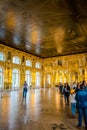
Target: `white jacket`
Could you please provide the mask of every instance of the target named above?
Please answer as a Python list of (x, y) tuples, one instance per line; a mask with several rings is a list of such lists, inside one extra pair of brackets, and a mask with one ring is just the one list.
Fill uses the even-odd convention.
[(70, 94), (70, 103), (76, 103), (75, 96), (77, 94), (73, 93), (75, 94)]

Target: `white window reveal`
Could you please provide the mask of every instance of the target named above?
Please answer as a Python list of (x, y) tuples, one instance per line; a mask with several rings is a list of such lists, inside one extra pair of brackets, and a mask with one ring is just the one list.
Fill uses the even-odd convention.
[(36, 62), (36, 68), (41, 68), (41, 64), (38, 62)]
[(3, 70), (4, 69), (0, 68), (0, 88), (4, 87), (3, 86)]
[(40, 72), (36, 72), (36, 86), (40, 87), (41, 77)]
[(26, 66), (32, 67), (32, 62), (30, 60), (26, 60)]
[(20, 79), (19, 70), (17, 69), (13, 69), (12, 74), (12, 88), (19, 88), (20, 84)]
[(4, 61), (4, 54), (0, 52), (0, 61)]
[(18, 64), (20, 64), (20, 58), (16, 56), (14, 57), (13, 58), (13, 63)]

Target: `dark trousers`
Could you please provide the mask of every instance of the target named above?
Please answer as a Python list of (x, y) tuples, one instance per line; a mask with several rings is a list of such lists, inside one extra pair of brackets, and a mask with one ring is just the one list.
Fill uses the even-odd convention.
[(87, 126), (87, 108), (78, 108), (78, 126), (82, 126), (82, 117), (84, 117), (84, 121), (86, 128)]
[(65, 93), (66, 97), (67, 103), (69, 103), (69, 93), (67, 92)]

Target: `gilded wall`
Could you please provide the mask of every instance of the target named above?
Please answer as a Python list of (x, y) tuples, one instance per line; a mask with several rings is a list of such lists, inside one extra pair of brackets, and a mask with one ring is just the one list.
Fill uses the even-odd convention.
[[(4, 61), (0, 61), (0, 67), (2, 67), (4, 71), (4, 89), (8, 88), (6, 87), (12, 88), (12, 72), (13, 68), (18, 68), (20, 71), (20, 88), (22, 87), (25, 80), (25, 72), (26, 70), (30, 70), (31, 72), (32, 79), (31, 83), (32, 87), (36, 87), (36, 72), (40, 72), (41, 76), (40, 74), (41, 79), (39, 88), (40, 87), (53, 87), (61, 82), (63, 83), (68, 82), (70, 84), (75, 81), (78, 82), (78, 81), (87, 80), (87, 55), (86, 53), (82, 54), (80, 54), (64, 56), (49, 58), (42, 59), (36, 56), (29, 54), (26, 53), (0, 44), (0, 52), (1, 52), (5, 55), (5, 59)], [(21, 63), (22, 64), (13, 64), (12, 60), (14, 56), (16, 56), (20, 57)], [(28, 59), (30, 59), (32, 62), (32, 67), (30, 67), (25, 65), (25, 61)], [(36, 68), (35, 66), (36, 62), (39, 62), (41, 64), (41, 68)]]
[[(42, 67), (42, 59), (38, 57), (34, 56), (30, 54), (28, 54), (24, 52), (11, 48), (7, 46), (5, 46), (1, 44), (0, 45), (0, 52), (4, 54), (5, 59), (4, 61), (0, 61), (0, 67), (3, 68), (4, 72), (3, 70), (4, 74), (3, 73), (4, 77), (4, 81), (3, 86), (4, 84), (4, 89), (9, 88), (9, 89), (12, 88), (12, 71), (15, 67), (16, 68), (20, 71), (20, 89), (23, 85), (25, 80), (25, 71), (28, 70), (31, 72), (32, 79), (30, 80), (32, 80), (31, 83), (32, 87), (35, 87), (36, 80), (35, 78), (36, 72), (40, 72), (41, 80), (42, 78), (42, 69), (36, 68), (35, 65), (36, 62), (39, 62), (41, 65)], [(12, 60), (14, 56), (18, 56), (20, 59), (21, 63), (19, 64), (14, 64), (12, 61)], [(25, 62), (27, 59), (31, 60), (32, 64), (32, 67), (27, 66), (26, 67)], [(40, 85), (41, 87), (42, 85), (42, 79)]]

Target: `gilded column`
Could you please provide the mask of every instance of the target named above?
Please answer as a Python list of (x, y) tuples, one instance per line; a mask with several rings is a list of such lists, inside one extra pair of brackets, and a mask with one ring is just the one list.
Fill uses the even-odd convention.
[(4, 88), (7, 89), (11, 89), (12, 85), (12, 73), (11, 62), (7, 61), (5, 64), (5, 68), (4, 79), (5, 79), (4, 84)]

